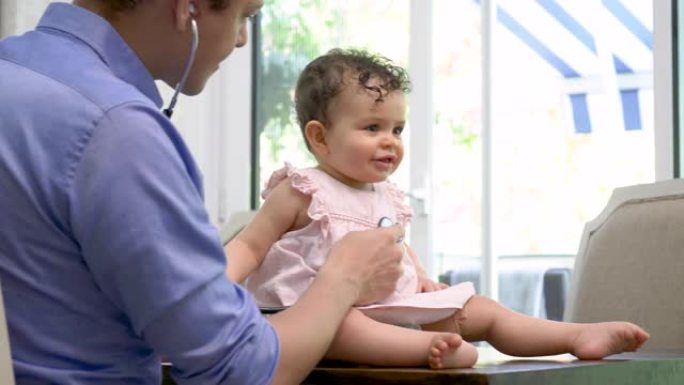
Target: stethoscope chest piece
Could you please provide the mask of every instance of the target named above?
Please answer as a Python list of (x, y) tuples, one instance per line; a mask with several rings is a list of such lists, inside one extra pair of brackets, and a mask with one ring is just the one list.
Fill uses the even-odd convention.
[(393, 225), (394, 225), (394, 221), (388, 217), (382, 216), (378, 222), (377, 226), (380, 227), (389, 227)]

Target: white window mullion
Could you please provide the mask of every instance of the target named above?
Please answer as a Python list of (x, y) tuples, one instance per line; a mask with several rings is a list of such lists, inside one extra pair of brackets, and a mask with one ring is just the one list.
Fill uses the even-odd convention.
[(410, 140), (410, 167), (409, 176), (410, 190), (408, 191), (415, 214), (411, 225), (410, 242), (412, 248), (420, 258), (429, 276), (435, 278), (437, 274), (432, 245), (432, 198), (433, 191), (431, 182), (432, 170), (432, 132), (434, 124), (434, 119), (432, 99), (432, 70), (432, 0), (411, 0), (410, 11), (409, 70), (412, 82), (412, 91), (409, 97), (409, 124), (411, 129)]
[(492, 91), (494, 43), (494, 34), (496, 23), (496, 0), (483, 0), (481, 9), (482, 25), (482, 126), (482, 180), (481, 227), (482, 249), (480, 279), (481, 284), (480, 289), (484, 295), (496, 300), (498, 295), (497, 257), (494, 252), (493, 222), (492, 187), (493, 176), (492, 169), (492, 132), (493, 102)]

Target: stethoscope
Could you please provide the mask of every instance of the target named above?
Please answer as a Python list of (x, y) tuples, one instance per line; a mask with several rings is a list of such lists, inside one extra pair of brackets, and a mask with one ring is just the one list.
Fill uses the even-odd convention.
[(184, 87), (191, 68), (194, 62), (198, 46), (198, 30), (196, 22), (192, 16), (192, 9), (191, 12), (191, 21), (192, 39), (190, 55), (188, 57), (186, 61), (180, 81), (177, 84), (175, 88), (174, 93), (168, 107), (162, 111), (170, 120), (173, 113), (173, 110), (176, 104), (178, 96), (181, 91)]
[[(381, 228), (386, 227), (390, 227), (396, 224), (395, 223), (391, 218), (384, 216), (380, 218), (378, 222), (377, 227)], [(404, 239), (403, 235), (397, 239), (397, 243), (403, 243)]]

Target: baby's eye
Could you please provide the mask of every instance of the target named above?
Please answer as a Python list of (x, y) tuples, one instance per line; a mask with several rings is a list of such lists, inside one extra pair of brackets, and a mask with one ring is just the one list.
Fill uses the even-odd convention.
[(404, 129), (404, 127), (400, 127), (395, 127), (393, 130), (393, 134), (397, 136), (400, 136), (402, 133)]
[(366, 130), (372, 132), (378, 132), (379, 130), (379, 126), (375, 124), (374, 124), (366, 127)]

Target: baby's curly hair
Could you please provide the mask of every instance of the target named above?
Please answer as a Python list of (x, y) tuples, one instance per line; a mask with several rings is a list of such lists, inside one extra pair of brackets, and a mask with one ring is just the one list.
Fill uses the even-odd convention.
[[(396, 65), (388, 58), (359, 49), (338, 49), (332, 50), (310, 62), (299, 76), (295, 91), (295, 109), (302, 134), (307, 123), (312, 120), (317, 120), (328, 126), (327, 112), (331, 101), (348, 85), (345, 81), (357, 78), (359, 86), (377, 94), (376, 102), (381, 102), (388, 93), (394, 91), (410, 92), (411, 86), (407, 71)], [(371, 78), (380, 80), (379, 86), (369, 85)]]

